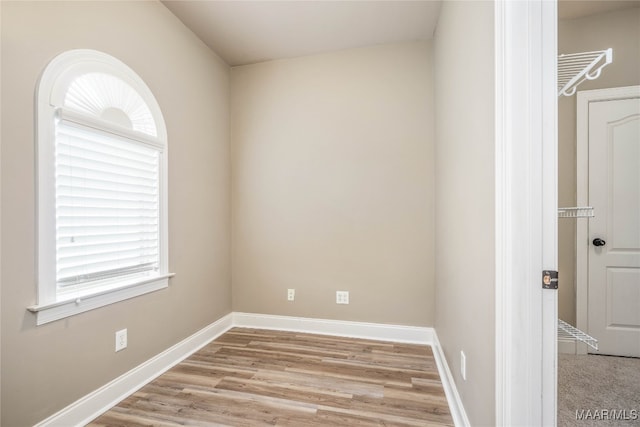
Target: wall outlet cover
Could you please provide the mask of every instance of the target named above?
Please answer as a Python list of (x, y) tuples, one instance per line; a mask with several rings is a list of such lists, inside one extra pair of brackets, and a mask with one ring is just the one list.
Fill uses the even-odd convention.
[(336, 291), (336, 303), (339, 304), (349, 304), (349, 292), (347, 291)]
[(115, 351), (117, 352), (122, 350), (126, 348), (127, 346), (127, 329), (123, 329), (118, 331), (115, 333)]
[(466, 381), (466, 356), (464, 352), (462, 350), (460, 353), (460, 371), (462, 378), (462, 379)]

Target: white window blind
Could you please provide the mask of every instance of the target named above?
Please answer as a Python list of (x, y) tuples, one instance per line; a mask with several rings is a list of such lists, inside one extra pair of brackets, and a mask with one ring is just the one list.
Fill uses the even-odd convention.
[(56, 284), (60, 291), (81, 286), (102, 285), (115, 278), (120, 281), (124, 279), (143, 277), (157, 274), (159, 267), (159, 153), (158, 149), (136, 140), (65, 120), (57, 120), (55, 131)]
[(37, 89), (37, 168), (38, 300), (28, 310), (36, 314), (36, 323), (40, 325), (166, 288), (174, 274), (168, 271), (168, 203), (167, 184), (168, 150), (167, 131), (160, 107), (150, 89), (135, 71), (116, 58), (96, 50), (78, 49), (61, 53), (50, 62), (44, 70)]
[(100, 72), (94, 72), (78, 76), (69, 86), (64, 96), (64, 107), (90, 117), (95, 117), (122, 125), (135, 131), (157, 137), (156, 123), (148, 106), (137, 91), (118, 77)]

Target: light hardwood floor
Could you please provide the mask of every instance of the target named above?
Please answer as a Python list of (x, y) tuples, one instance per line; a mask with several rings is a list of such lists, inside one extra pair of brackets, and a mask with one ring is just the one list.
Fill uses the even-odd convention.
[(234, 328), (159, 377), (92, 422), (89, 426), (174, 426), (178, 425), (211, 426), (219, 425), (242, 426), (453, 426), (452, 420), (431, 348), (424, 346), (286, 332)]

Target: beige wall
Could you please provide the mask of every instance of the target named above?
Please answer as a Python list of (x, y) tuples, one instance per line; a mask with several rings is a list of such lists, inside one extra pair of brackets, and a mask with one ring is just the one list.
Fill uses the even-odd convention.
[[(32, 425), (211, 323), (231, 311), (229, 243), (230, 235), (228, 120), (229, 68), (189, 31), (160, 2), (2, 2), (1, 40), (2, 78), (1, 250), (2, 258), (2, 426)], [(34, 94), (39, 75), (50, 60), (58, 54), (71, 48), (92, 48), (111, 54), (125, 62), (145, 80), (157, 99), (164, 114), (169, 138), (169, 204), (170, 270), (177, 274), (167, 289), (41, 326), (35, 327), (35, 316), (24, 309), (36, 302), (35, 248)], [(127, 349), (116, 354), (114, 350), (114, 331), (128, 327), (129, 344)]]
[[(233, 307), (235, 311), (397, 324), (432, 326), (434, 318), (434, 202), (432, 49), (429, 41), (363, 48), (233, 68), (231, 102), (233, 225), (232, 251), (233, 269)], [(350, 305), (336, 305), (335, 290), (350, 290)], [(296, 302), (286, 302), (286, 288), (296, 288)]]
[[(599, 50), (613, 47), (613, 63), (607, 66), (598, 79), (582, 83), (578, 90), (586, 90), (635, 85), (640, 85), (640, 8), (632, 8), (604, 14), (600, 14), (578, 19), (560, 21), (558, 31), (559, 53), (570, 53)], [(559, 121), (559, 206), (576, 206), (576, 96), (568, 97), (559, 97)], [(576, 313), (575, 272), (576, 220), (559, 219), (559, 269), (561, 276), (561, 284), (559, 288), (559, 317), (575, 325)]]
[[(495, 312), (494, 163), (494, 13), (493, 2), (443, 2), (435, 36), (436, 140), (436, 330), (471, 424), (475, 426), (495, 425)], [(467, 364), (467, 380), (463, 380), (460, 374), (460, 351), (465, 352)]]

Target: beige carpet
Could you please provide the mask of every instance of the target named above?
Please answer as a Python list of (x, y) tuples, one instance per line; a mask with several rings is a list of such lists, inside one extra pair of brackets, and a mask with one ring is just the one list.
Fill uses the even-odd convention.
[[(594, 355), (575, 355), (559, 354), (558, 365), (558, 426), (562, 427), (571, 426), (640, 426), (640, 359)], [(577, 420), (580, 415), (588, 419)]]

